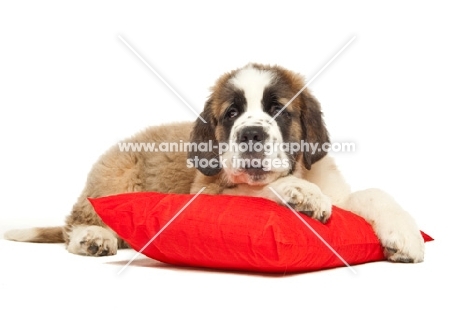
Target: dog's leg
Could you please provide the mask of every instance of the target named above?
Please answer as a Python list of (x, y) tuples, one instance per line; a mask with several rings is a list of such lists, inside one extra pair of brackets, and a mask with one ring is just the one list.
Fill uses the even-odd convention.
[(416, 224), (412, 217), (400, 207), (396, 201), (388, 194), (378, 189), (370, 189), (351, 193), (349, 186), (336, 166), (332, 157), (327, 156), (313, 165), (310, 171), (305, 171), (306, 179), (318, 185), (324, 194), (332, 198), (332, 203), (337, 206), (350, 211), (366, 219), (372, 226), (376, 234), (380, 240), (385, 250), (385, 254), (388, 259), (392, 261), (407, 262), (419, 262), (423, 260), (424, 252), (424, 243), (420, 233)]
[(278, 179), (266, 186), (256, 188), (244, 184), (240, 184), (233, 188), (227, 188), (222, 191), (222, 194), (251, 196), (254, 197), (261, 197), (269, 199), (283, 205), (287, 204), (296, 210), (304, 213), (322, 222), (326, 222), (330, 216), (332, 204), (330, 198), (322, 193), (318, 186), (312, 183), (294, 176), (290, 175)]
[(398, 262), (413, 263), (422, 262), (424, 257), (424, 242), (420, 232), (413, 218), (399, 206), (397, 202), (388, 194), (378, 189), (370, 189), (352, 193), (341, 207), (361, 216), (370, 223), (381, 242), (386, 256), (388, 260)]
[(122, 153), (115, 147), (108, 152), (96, 163), (88, 176), (87, 183), (71, 212), (66, 219), (66, 224), (64, 228), (64, 234), (67, 250), (72, 253), (91, 256), (104, 256), (116, 254), (118, 248), (126, 248), (129, 246), (103, 223), (88, 200), (88, 197), (99, 197), (122, 193), (142, 191), (142, 182), (140, 176), (141, 169), (140, 165), (142, 161), (138, 158), (139, 154), (126, 153)]
[(88, 193), (86, 188), (74, 206), (72, 211), (66, 220), (66, 225), (64, 229), (64, 237), (67, 250), (71, 253), (76, 254), (90, 256), (102, 256), (115, 255), (118, 248), (121, 248), (123, 243), (110, 228), (106, 227), (94, 211), (93, 207), (87, 199)]

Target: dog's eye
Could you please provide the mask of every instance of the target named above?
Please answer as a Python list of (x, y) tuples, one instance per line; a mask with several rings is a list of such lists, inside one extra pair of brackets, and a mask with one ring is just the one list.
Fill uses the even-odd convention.
[[(275, 115), (282, 110), (283, 106), (278, 104), (274, 104), (276, 105), (272, 105), (270, 109), (270, 115), (274, 116)], [(285, 112), (285, 110), (281, 111), (284, 112)]]
[(226, 113), (226, 118), (234, 118), (238, 116), (239, 114), (239, 110), (235, 107), (230, 107)]

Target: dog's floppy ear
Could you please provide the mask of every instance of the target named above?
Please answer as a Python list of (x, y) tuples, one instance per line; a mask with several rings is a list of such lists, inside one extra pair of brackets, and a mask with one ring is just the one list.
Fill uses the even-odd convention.
[(199, 117), (195, 122), (190, 136), (191, 142), (191, 147), (188, 153), (188, 158), (196, 168), (206, 176), (212, 176), (218, 174), (221, 170), (220, 160), (218, 152), (218, 142), (215, 136), (216, 119), (214, 117), (211, 110), (211, 99), (205, 103), (204, 111), (200, 115), (206, 122), (205, 124)]
[[(305, 149), (303, 151), (303, 159), (305, 167), (310, 171), (312, 164), (324, 157), (328, 153), (323, 150), (323, 143), (329, 143), (329, 136), (322, 115), (320, 104), (306, 89), (301, 95), (302, 102), (301, 111), (301, 124), (303, 135), (302, 140), (310, 146), (311, 143), (316, 145), (316, 148), (309, 147), (309, 150)], [(315, 152), (312, 150), (316, 149)]]

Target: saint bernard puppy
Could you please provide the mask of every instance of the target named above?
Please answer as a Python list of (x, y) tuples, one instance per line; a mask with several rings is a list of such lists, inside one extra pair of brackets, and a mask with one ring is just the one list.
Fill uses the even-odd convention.
[[(9, 231), (4, 235), (9, 240), (36, 242), (65, 242), (68, 251), (75, 254), (94, 256), (115, 255), (118, 248), (128, 247), (97, 216), (87, 198), (104, 196), (126, 192), (153, 191), (172, 193), (196, 193), (204, 187), (204, 194), (225, 194), (263, 197), (284, 205), (285, 203), (323, 223), (331, 217), (332, 203), (362, 216), (370, 223), (381, 242), (388, 260), (399, 262), (422, 262), (424, 255), (424, 243), (417, 226), (412, 217), (400, 207), (392, 197), (377, 188), (352, 193), (336, 166), (333, 160), (321, 146), (329, 142), (329, 135), (323, 121), (320, 104), (304, 87), (304, 78), (279, 66), (250, 64), (244, 67), (222, 75), (216, 82), (200, 116), (194, 123), (178, 123), (151, 127), (113, 147), (99, 159), (90, 172), (84, 189), (62, 227), (35, 228)], [(122, 145), (147, 143), (157, 147), (151, 151), (122, 149)], [(188, 145), (189, 149), (168, 150), (162, 147), (169, 145)], [(315, 149), (307, 148), (315, 144)]]

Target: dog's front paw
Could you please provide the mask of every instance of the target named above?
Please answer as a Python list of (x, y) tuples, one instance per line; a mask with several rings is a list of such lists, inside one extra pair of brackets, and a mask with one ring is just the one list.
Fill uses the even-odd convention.
[(318, 220), (323, 223), (324, 223), (331, 217), (332, 205), (330, 198), (324, 195), (316, 185), (307, 181), (301, 179), (293, 178), (278, 183), (274, 188), (282, 198), (282, 200), (278, 202), (284, 204), (283, 200), (289, 205), (296, 210)]
[(118, 244), (118, 240), (110, 230), (99, 226), (79, 226), (73, 228), (69, 234), (70, 240), (67, 248), (70, 253), (91, 256), (104, 256), (115, 255), (117, 252)]
[(378, 234), (384, 249), (384, 253), (388, 261), (406, 263), (418, 263), (424, 261), (424, 252), (425, 248), (424, 241), (419, 230), (409, 223), (405, 223), (401, 225), (385, 228), (380, 228)]

